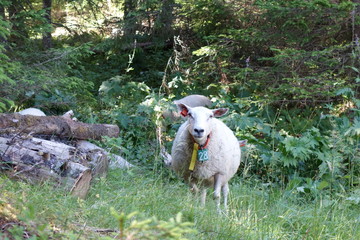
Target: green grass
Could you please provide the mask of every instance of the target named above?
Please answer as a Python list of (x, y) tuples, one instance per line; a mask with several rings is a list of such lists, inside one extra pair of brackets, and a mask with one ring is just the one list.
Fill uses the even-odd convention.
[[(213, 201), (209, 196), (205, 209), (201, 207), (197, 198), (189, 192), (187, 186), (180, 181), (172, 178), (166, 171), (162, 174), (157, 174), (143, 170), (132, 170), (128, 171), (114, 170), (109, 173), (107, 178), (98, 180), (92, 186), (87, 200), (79, 200), (67, 194), (60, 189), (54, 189), (50, 184), (32, 185), (7, 179), (5, 176), (0, 175), (0, 204), (8, 203), (14, 208), (18, 218), (39, 231), (44, 231), (46, 236), (53, 236), (51, 228), (60, 233), (57, 238), (70, 239), (98, 239), (106, 237), (88, 229), (119, 229), (119, 220), (111, 213), (111, 209), (126, 215), (135, 212), (139, 213), (129, 219), (125, 220), (125, 230), (129, 228), (130, 223), (135, 220), (139, 221), (152, 219), (153, 223), (145, 223), (153, 227), (161, 221), (169, 222), (170, 218), (175, 218), (180, 211), (182, 215), (182, 222), (192, 222), (192, 226), (185, 225), (184, 229), (193, 229), (197, 232), (184, 233), (182, 238), (191, 239), (360, 239), (360, 205), (346, 199), (349, 196), (337, 195), (331, 198), (324, 193), (313, 199), (307, 199), (295, 192), (268, 187), (264, 187), (260, 184), (243, 183), (239, 177), (232, 180), (229, 207), (229, 212), (222, 214), (218, 214)], [(132, 239), (146, 239), (145, 235), (155, 233), (150, 231), (139, 238)], [(118, 234), (113, 234), (107, 239), (120, 238)], [(42, 225), (46, 226), (45, 230), (40, 229)]]

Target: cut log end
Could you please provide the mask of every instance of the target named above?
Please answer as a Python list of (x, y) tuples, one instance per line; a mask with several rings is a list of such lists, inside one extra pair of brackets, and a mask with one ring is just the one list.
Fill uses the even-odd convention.
[(90, 169), (85, 170), (87, 171), (82, 172), (75, 182), (70, 191), (71, 194), (78, 197), (82, 199), (85, 199), (87, 195), (90, 188), (90, 183), (92, 178), (92, 174)]

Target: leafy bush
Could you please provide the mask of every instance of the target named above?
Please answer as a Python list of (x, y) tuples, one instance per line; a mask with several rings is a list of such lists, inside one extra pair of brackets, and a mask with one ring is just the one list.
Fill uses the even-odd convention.
[(60, 114), (71, 109), (75, 110), (83, 104), (90, 106), (94, 103), (94, 97), (91, 91), (93, 84), (78, 76), (74, 76), (73, 66), (79, 64), (79, 59), (84, 56), (92, 53), (89, 49), (89, 45), (85, 45), (75, 48), (70, 47), (62, 50), (53, 49), (49, 51), (35, 53), (22, 51), (17, 57), (20, 60), (9, 64), (3, 64), (6, 68), (5, 74), (8, 79), (0, 83), (2, 96), (6, 99), (15, 102), (14, 106), (21, 107), (31, 107), (35, 106), (41, 108), (45, 111), (54, 114)]
[[(312, 117), (318, 121), (310, 121), (303, 131), (298, 131), (294, 132), (289, 129), (301, 129), (297, 126), (304, 127), (304, 123), (300, 121), (292, 121), (287, 123), (289, 131), (284, 130), (285, 122), (281, 123), (283, 116), (280, 111), (275, 119), (263, 114), (269, 110), (256, 112), (255, 108), (251, 108), (247, 111), (240, 114), (234, 111), (225, 119), (228, 125), (236, 131), (237, 136), (241, 139), (247, 139), (249, 143), (250, 149), (245, 151), (246, 157), (242, 164), (242, 170), (244, 177), (252, 177), (256, 176), (266, 183), (279, 184), (284, 186), (290, 183), (292, 186), (296, 182), (299, 187), (310, 182), (322, 190), (326, 189), (337, 191), (344, 189), (350, 189), (360, 183), (358, 176), (360, 169), (359, 117), (358, 113), (352, 118), (345, 115), (340, 116), (318, 113)], [(231, 108), (236, 108), (240, 105), (236, 105)], [(302, 115), (299, 119), (303, 119)]]
[[(5, 84), (14, 85), (15, 82), (8, 76), (8, 72), (15, 71), (16, 71), (16, 64), (10, 62), (9, 60), (10, 60), (8, 56), (3, 52), (5, 52), (5, 48), (3, 43), (7, 38), (9, 35), (9, 24), (1, 18), (0, 19), (0, 87), (4, 85)], [(1, 95), (0, 100), (0, 113), (11, 107), (14, 103), (11, 99), (8, 98), (2, 90), (0, 90)]]
[(130, 75), (123, 75), (121, 76), (116, 76), (108, 80), (103, 82), (99, 89), (102, 102), (102, 109), (97, 116), (104, 122), (110, 122), (119, 125), (120, 129), (120, 140), (109, 140), (108, 144), (112, 145), (112, 141), (120, 141), (120, 148), (127, 160), (144, 164), (153, 168), (155, 152), (157, 151), (157, 138), (156, 131), (160, 110), (157, 106), (159, 99), (156, 95), (150, 92), (150, 88), (144, 83), (133, 82)]

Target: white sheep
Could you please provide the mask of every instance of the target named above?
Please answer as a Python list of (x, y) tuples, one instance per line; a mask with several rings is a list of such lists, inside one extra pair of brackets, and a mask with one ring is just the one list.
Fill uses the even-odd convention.
[[(180, 104), (184, 104), (191, 107), (196, 107), (201, 106), (206, 107), (210, 107), (212, 104), (211, 100), (207, 97), (202, 95), (193, 94), (195, 95), (190, 95), (180, 99), (174, 101), (175, 106), (176, 105)], [(168, 119), (169, 119), (172, 121), (174, 121), (180, 118), (181, 116), (177, 111), (173, 111), (169, 109), (167, 110), (165, 110), (162, 114), (163, 118)]]
[(40, 109), (34, 108), (29, 108), (25, 109), (21, 111), (18, 112), (19, 114), (24, 115), (41, 116), (46, 116), (46, 114), (42, 111)]
[[(24, 115), (41, 116), (46, 116), (46, 114), (41, 110), (37, 108), (28, 108), (18, 112), (19, 114)], [(76, 121), (78, 120), (74, 117), (73, 118), (74, 113), (73, 110), (69, 110), (69, 111), (62, 115), (62, 117)]]
[(172, 159), (170, 167), (180, 176), (184, 178), (185, 181), (189, 182), (191, 189), (198, 193), (199, 190), (197, 185), (203, 187), (201, 195), (201, 204), (205, 206), (206, 194), (206, 187), (214, 187), (214, 196), (218, 210), (220, 207), (220, 202), (221, 190), (223, 194), (223, 205), (227, 208), (227, 198), (229, 190), (228, 182), (234, 175), (239, 167), (241, 154), (239, 143), (231, 130), (221, 121), (214, 117), (220, 117), (227, 113), (228, 109), (224, 108), (220, 108), (212, 110), (204, 107), (196, 107), (192, 108), (184, 104), (177, 104), (182, 115), (188, 117), (187, 121), (180, 126), (173, 143), (171, 155)]
[(184, 104), (191, 107), (196, 107), (201, 106), (206, 107), (210, 107), (212, 104), (211, 100), (207, 97), (202, 95), (194, 94), (195, 95), (190, 95), (178, 100), (175, 100), (174, 103), (177, 104)]

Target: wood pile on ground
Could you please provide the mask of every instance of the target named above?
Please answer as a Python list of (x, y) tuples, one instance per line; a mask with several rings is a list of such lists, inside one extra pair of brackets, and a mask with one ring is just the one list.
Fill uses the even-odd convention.
[(49, 181), (68, 190), (70, 193), (81, 198), (85, 198), (89, 190), (92, 179), (99, 177), (105, 177), (109, 167), (109, 161), (113, 161), (113, 166), (123, 168), (127, 168), (133, 166), (120, 156), (112, 154), (101, 148), (87, 141), (88, 140), (99, 140), (104, 136), (113, 137), (117, 137), (119, 133), (119, 129), (117, 125), (101, 124), (88, 124), (72, 120), (68, 115), (58, 116), (44, 116), (22, 115), (18, 113), (13, 114), (0, 114), (0, 171), (4, 172), (11, 178), (22, 179), (34, 184), (45, 181)]

